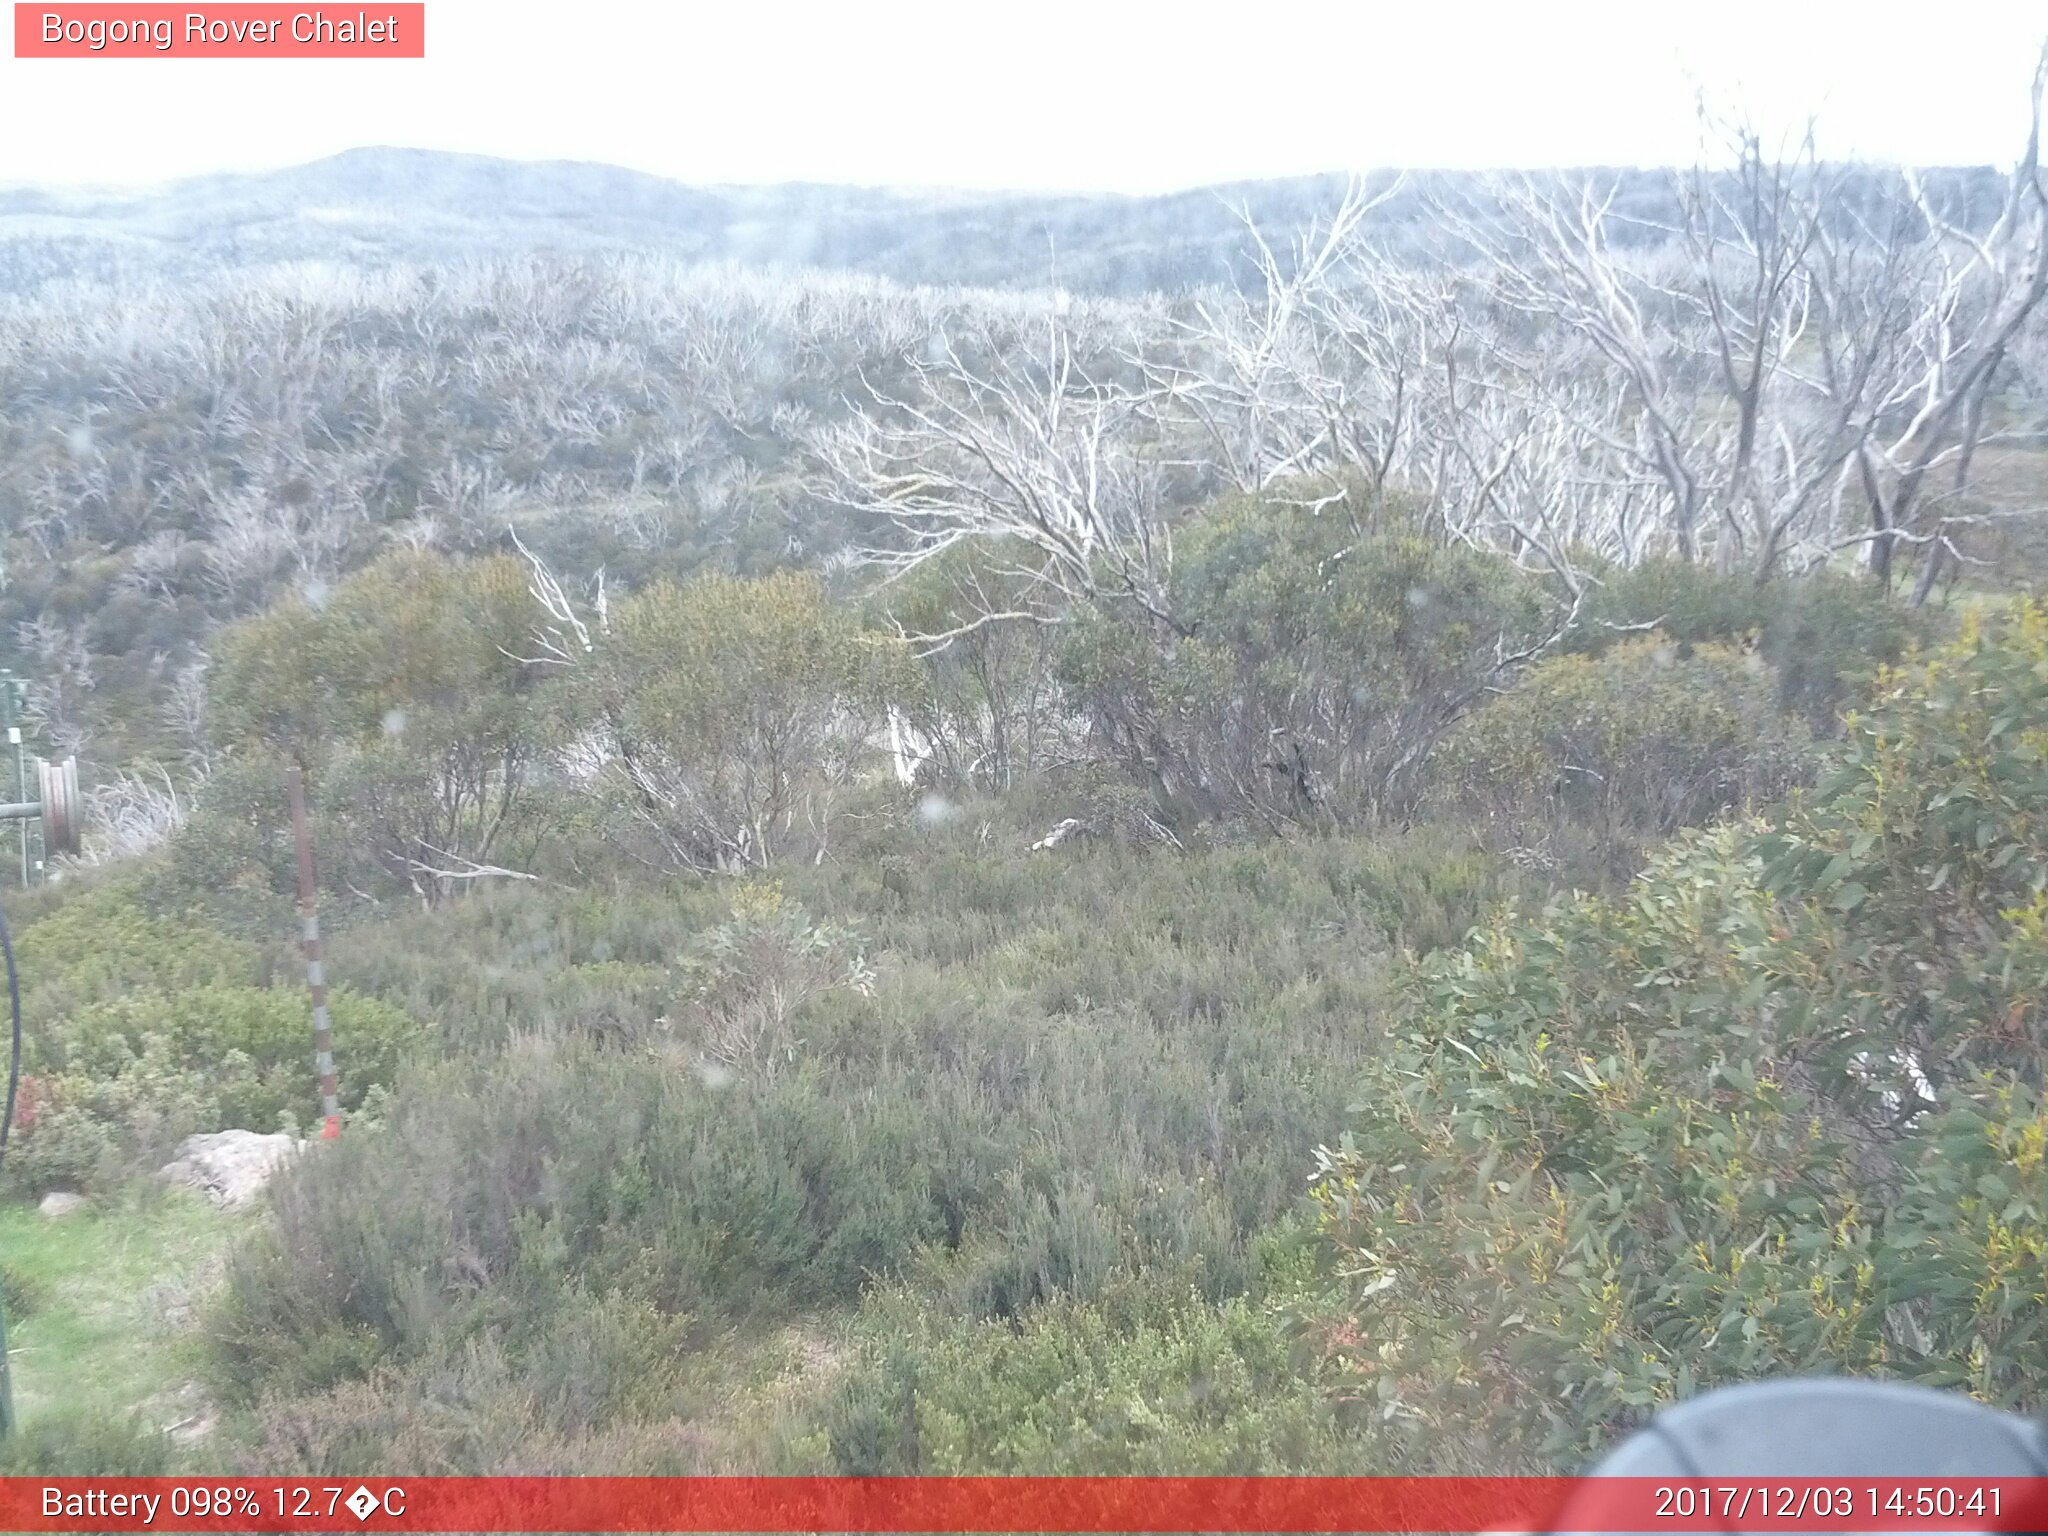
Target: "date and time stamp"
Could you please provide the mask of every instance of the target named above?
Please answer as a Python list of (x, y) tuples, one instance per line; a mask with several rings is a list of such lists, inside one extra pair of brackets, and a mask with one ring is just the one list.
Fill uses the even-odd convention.
[(1915, 1486), (1892, 1481), (1881, 1484), (1801, 1482), (1780, 1484), (1736, 1482), (1659, 1483), (1652, 1491), (1654, 1520), (1680, 1526), (1702, 1523), (1718, 1528), (1729, 1523), (1739, 1526), (1752, 1519), (1769, 1522), (1810, 1522), (1835, 1528), (1845, 1520), (1949, 1522), (2001, 1522), (2005, 1513), (2004, 1486), (1996, 1483), (1969, 1485), (1946, 1481)]

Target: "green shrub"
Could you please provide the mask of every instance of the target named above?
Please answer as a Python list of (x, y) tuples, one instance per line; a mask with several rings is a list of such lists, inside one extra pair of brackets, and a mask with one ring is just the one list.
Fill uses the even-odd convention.
[(716, 1069), (770, 1074), (795, 1057), (800, 1042), (795, 1033), (796, 1016), (812, 998), (840, 986), (868, 996), (873, 978), (855, 936), (829, 925), (819, 925), (771, 884), (745, 887), (735, 900), (731, 920), (706, 933), (683, 959), (687, 998), (669, 1027)]
[(1539, 588), (1503, 558), (1433, 541), (1403, 508), (1351, 494), (1315, 513), (1279, 497), (1239, 497), (1200, 512), (1177, 535), (1170, 593), (1171, 625), (1103, 610), (1079, 615), (1063, 640), (1061, 679), (1118, 758), (1184, 820), (1250, 814), (1270, 821), (1328, 823), (1403, 814), (1412, 804), (1419, 771), (1439, 736), (1476, 701), (1507, 655), (1526, 648), (1544, 633)]
[(1988, 1069), (2017, 1072), (2038, 1086), (2048, 1059), (2043, 1003), (2048, 1000), (2048, 608), (2029, 600), (1992, 619), (1966, 614), (1959, 637), (1914, 662), (1880, 673), (1868, 711), (1850, 715), (1843, 744), (1812, 794), (1796, 798), (1760, 845), (1782, 913), (1767, 964), (1785, 986), (1785, 1030), (1798, 1033), (1845, 1091), (1865, 1101), (1867, 1114), (1883, 1122), (1885, 1096), (1917, 1092), (1895, 1056), (1906, 1051), (1935, 1090)]
[(1432, 764), (1430, 794), (1441, 812), (1478, 822), (1496, 842), (1550, 850), (1577, 837), (1588, 839), (1604, 867), (1630, 870), (1647, 842), (1781, 795), (1806, 768), (1806, 728), (1776, 711), (1777, 679), (1759, 656), (1719, 647), (1640, 637), (1593, 655), (1560, 655), (1537, 664), (1504, 696), (1474, 714), (1448, 739)]
[(243, 1472), (347, 1476), (369, 1465), (392, 1474), (685, 1475), (707, 1471), (702, 1434), (689, 1423), (710, 1407), (707, 1385), (694, 1377), (684, 1321), (615, 1293), (597, 1296), (576, 1294), (569, 1305), (497, 1335), (451, 1341), (446, 1351), (401, 1367), (386, 1365), (316, 1396), (300, 1391), (269, 1397), (250, 1415), (251, 1431), (236, 1455)]
[(550, 1028), (584, 1034), (593, 1039), (625, 1043), (644, 1041), (661, 1028), (680, 988), (673, 967), (630, 963), (610, 959), (566, 966), (540, 974), (537, 1011)]
[[(30, 1190), (102, 1187), (161, 1165), (186, 1135), (235, 1127), (266, 1131), (312, 1123), (320, 1112), (319, 1084), (313, 1068), (310, 1008), (304, 989), (210, 985), (168, 992), (138, 992), (83, 1007), (42, 1028), (28, 1066), (16, 1139), (9, 1145), (8, 1178)], [(329, 999), (346, 1108), (355, 1109), (372, 1088), (390, 1084), (420, 1031), (405, 1015), (383, 1003), (336, 988)]]
[[(942, 1317), (1026, 1320), (1040, 1304), (1096, 1298), (1138, 1273), (1169, 1273), (1216, 1304), (1256, 1283), (1263, 1232), (1301, 1201), (1301, 1171), (1319, 1127), (1341, 1113), (1356, 1066), (1376, 1048), (1389, 951), (1456, 941), (1504, 892), (1499, 868), (1462, 835), (1434, 827), (1407, 834), (1148, 853), (1101, 840), (1042, 857), (987, 857), (972, 834), (902, 844), (903, 895), (890, 896), (878, 865), (832, 861), (766, 882), (618, 882), (595, 892), (521, 886), (337, 938), (333, 967), (448, 1025), (448, 1056), (410, 1076), (377, 1135), (347, 1138), (279, 1183), (262, 1241), (237, 1259), (215, 1331), (235, 1345), (216, 1373), (237, 1402), (331, 1394), (349, 1422), (477, 1339), (542, 1327), (575, 1306), (565, 1282), (690, 1319), (693, 1348), (726, 1329), (756, 1330), (817, 1309), (849, 1309), (899, 1275)], [(776, 991), (805, 995), (786, 1020), (800, 1047), (775, 1070), (707, 1070), (689, 1010), (713, 1002), (748, 1007)], [(669, 1031), (593, 1028), (590, 1020), (645, 1015), (666, 983)], [(848, 985), (856, 952), (874, 957), (865, 986)], [(575, 990), (550, 1001), (550, 978), (575, 976)]]
[(354, 874), (355, 883), (413, 892), (430, 905), (464, 886), (459, 874), (470, 861), (487, 862), (546, 742), (535, 704), (534, 633), (541, 611), (530, 595), (528, 570), (518, 559), (501, 555), (461, 564), (433, 554), (395, 553), (355, 573), (318, 602), (296, 597), (227, 629), (221, 636), (210, 704), (212, 734), (224, 755), (245, 757), (262, 779), (281, 784), (285, 764), (302, 763), (327, 822), (322, 841), (327, 861)]
[(821, 582), (807, 574), (781, 573), (751, 581), (706, 574), (686, 584), (656, 582), (617, 605), (587, 664), (564, 682), (556, 703), (568, 734), (600, 743), (605, 763), (597, 785), (612, 805), (632, 856), (706, 871), (764, 867), (789, 852), (815, 853), (828, 839), (835, 796), (871, 752), (866, 739), (910, 661), (896, 638), (864, 626), (858, 615), (832, 602)]
[(1786, 1372), (1889, 1373), (2023, 1405), (2044, 1387), (2035, 1335), (2048, 1319), (2034, 1277), (2048, 1244), (2048, 1186), (2041, 1169), (2042, 1107), (2034, 1089), (2014, 1082), (1959, 1081), (1888, 1147), (1886, 1176), (1830, 1104), (1797, 1086), (1809, 1077), (1796, 1042), (1776, 1036), (1768, 977), (1759, 967), (1769, 905), (1734, 832), (1681, 843), (1623, 904), (1567, 903), (1535, 925), (1505, 927), (1424, 972), (1426, 1009), (1367, 1077), (1349, 1134), (1320, 1164), (1326, 1229), (1358, 1281), (1320, 1320), (1353, 1384), (1387, 1414), (1389, 1456), (1429, 1468), (1433, 1443), (1454, 1430), (1492, 1448), (1502, 1467), (1571, 1467), (1660, 1405), (1713, 1386)]
[(2040, 1002), (2048, 970), (2048, 607), (2031, 604), (1880, 680), (1870, 715), (1854, 716), (1822, 782), (1760, 829), (1735, 825), (1678, 839), (1624, 895), (1557, 901), (1534, 920), (1501, 919), (1416, 971), (1410, 1014), (1364, 1076), (1346, 1139), (1320, 1154), (1318, 1196), (1337, 1261), (1357, 1278), (1316, 1314), (1355, 1390), (1383, 1405), (1389, 1459), (1428, 1468), (1451, 1430), (1490, 1447), (1503, 1467), (1572, 1465), (1664, 1402), (1710, 1386), (1779, 1372), (1886, 1373), (2024, 1407), (2048, 1388), (2048, 1299), (2038, 1281), (2048, 1252), (2048, 1131)]
[[(296, 889), (296, 852), (291, 826), (284, 761), (269, 752), (252, 747), (220, 761), (196, 795), (185, 823), (172, 835), (160, 859), (139, 873), (147, 904), (159, 911), (204, 913), (210, 925), (251, 937), (289, 932)], [(331, 930), (361, 870), (356, 860), (327, 857), (342, 833), (316, 800), (310, 812), (323, 925)]]
[(48, 1286), (37, 1277), (7, 1266), (0, 1266), (0, 1305), (4, 1305), (5, 1315), (10, 1322), (17, 1322), (41, 1310), (47, 1301)]
[(778, 1459), (785, 1469), (845, 1475), (1256, 1475), (1317, 1470), (1332, 1474), (1356, 1471), (1358, 1444), (1318, 1385), (1315, 1362), (1294, 1345), (1273, 1309), (1239, 1298), (1212, 1305), (1168, 1275), (1133, 1276), (1092, 1301), (1063, 1300), (1036, 1309), (1017, 1325), (951, 1323), (901, 1303), (881, 1313), (859, 1355), (820, 1398), (782, 1427)]
[(523, 883), (476, 891), (471, 898), (397, 921), (375, 919), (374, 909), (336, 931), (326, 945), (329, 975), (386, 1000), (414, 1017), (437, 1020), (436, 1042), (442, 1052), (497, 1051), (517, 1035), (581, 1030), (594, 1038), (628, 1041), (646, 1036), (678, 997), (677, 959), (702, 931), (730, 911), (731, 890), (715, 882), (629, 880), (615, 867), (588, 888)]
[(1686, 644), (1753, 645), (1776, 674), (1779, 708), (1800, 716), (1816, 734), (1834, 735), (1841, 717), (1879, 667), (1898, 662), (1915, 642), (1931, 637), (1938, 619), (1879, 592), (1870, 581), (1827, 571), (1759, 586), (1753, 578), (1672, 560), (1655, 560), (1601, 574), (1566, 647), (1595, 654), (1626, 637), (1630, 628), (1652, 623), (1661, 635)]
[(890, 1272), (943, 1230), (929, 1187), (935, 1153), (905, 1101), (838, 1102), (798, 1070), (764, 1081), (710, 1076), (684, 1053), (622, 1053), (566, 1039), (531, 1043), (494, 1063), (464, 1062), (423, 1078), (393, 1107), (383, 1132), (343, 1142), (295, 1170), (274, 1189), (275, 1239), (242, 1256), (231, 1276), (226, 1377), (233, 1391), (324, 1384), (304, 1379), (307, 1334), (347, 1341), (334, 1360), (344, 1368), (431, 1356), (469, 1329), (581, 1307), (566, 1276), (597, 1295), (617, 1289), (669, 1312), (741, 1317), (853, 1297), (869, 1276)]
[(54, 910), (22, 926), (14, 935), (22, 983), (25, 1028), (32, 1038), (79, 1009), (139, 993), (165, 994), (191, 987), (246, 984), (258, 980), (259, 953), (253, 945), (222, 934), (197, 917), (158, 915), (147, 908), (134, 881), (101, 883), (67, 896)]
[[(22, 927), (16, 948), (24, 982), (25, 1068), (6, 1178), (27, 1191), (104, 1186), (158, 1166), (185, 1135), (233, 1127), (272, 1131), (286, 1119), (307, 1123), (319, 1112), (308, 1001), (302, 987), (262, 987), (262, 955), (255, 945), (222, 934), (196, 915), (154, 915), (142, 902), (149, 880), (119, 879), (72, 892)], [(372, 1085), (389, 1084), (419, 1032), (396, 1009), (338, 988), (332, 1004), (342, 1061), (345, 1101), (353, 1108)]]
[(13, 1434), (0, 1441), (0, 1476), (50, 1478), (158, 1477), (182, 1470), (188, 1458), (170, 1437), (136, 1416), (124, 1419), (93, 1413), (42, 1414), (19, 1425)]
[(999, 544), (961, 543), (919, 566), (883, 591), (890, 618), (908, 634), (951, 637), (943, 645), (927, 646), (901, 674), (891, 698), (930, 755), (928, 777), (952, 791), (1010, 789), (1060, 757), (1070, 735), (1057, 705), (1054, 670), (1059, 644), (1058, 627), (1032, 622), (977, 623), (987, 611), (1028, 612), (1033, 599), (1024, 559)]

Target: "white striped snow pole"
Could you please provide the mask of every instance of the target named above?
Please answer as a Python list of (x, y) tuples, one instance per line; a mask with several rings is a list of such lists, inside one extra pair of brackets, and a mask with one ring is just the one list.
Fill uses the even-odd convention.
[(301, 947), (305, 958), (313, 1014), (315, 1065), (320, 1081), (324, 1122), (319, 1138), (332, 1141), (340, 1135), (341, 1119), (338, 1101), (338, 1079), (334, 1056), (316, 904), (316, 884), (301, 767), (293, 765), (288, 774), (290, 808), (297, 853), (298, 890), (302, 927)]

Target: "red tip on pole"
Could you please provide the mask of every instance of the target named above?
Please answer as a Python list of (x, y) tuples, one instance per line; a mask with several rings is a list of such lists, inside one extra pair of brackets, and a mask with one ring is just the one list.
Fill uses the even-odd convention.
[(326, 1117), (319, 1138), (324, 1141), (333, 1141), (339, 1138), (341, 1126), (340, 1115), (331, 1115)]

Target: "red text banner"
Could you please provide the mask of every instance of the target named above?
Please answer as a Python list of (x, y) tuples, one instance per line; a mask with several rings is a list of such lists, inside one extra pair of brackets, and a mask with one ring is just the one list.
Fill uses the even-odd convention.
[(1439, 1532), (1534, 1531), (1737, 1532), (2041, 1531), (2048, 1528), (2048, 1479), (1812, 1478), (1093, 1478), (1069, 1477), (921, 1478), (365, 1478), (0, 1479), (0, 1530), (64, 1532), (1030, 1532)]
[(14, 54), (20, 58), (425, 58), (425, 3), (394, 3), (352, 7), (235, 3), (193, 5), (20, 3), (14, 4)]

